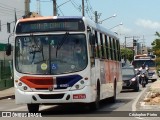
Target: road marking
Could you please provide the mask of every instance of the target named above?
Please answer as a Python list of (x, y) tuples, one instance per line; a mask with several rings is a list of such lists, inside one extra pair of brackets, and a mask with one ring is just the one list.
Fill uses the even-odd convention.
[(138, 98), (137, 96), (132, 105), (132, 111), (136, 111), (136, 105), (141, 96), (145, 93), (148, 87), (144, 88), (142, 92), (138, 95)]
[(20, 107), (7, 110), (10, 111), (14, 111), (25, 110), (26, 111), (27, 110), (27, 106), (22, 106)]
[(135, 99), (137, 97), (117, 97), (117, 99), (128, 99), (126, 100), (130, 99), (128, 100), (132, 99)]
[(52, 108), (58, 105), (45, 105), (47, 106), (44, 105), (42, 106), (40, 106), (39, 111), (40, 111)]

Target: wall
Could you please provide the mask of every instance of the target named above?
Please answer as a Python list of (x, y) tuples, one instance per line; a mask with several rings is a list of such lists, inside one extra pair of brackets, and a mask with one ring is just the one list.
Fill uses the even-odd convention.
[(15, 10), (16, 12), (17, 19), (22, 18), (20, 17), (24, 16), (25, 12), (25, 3), (24, 1), (26, 0), (0, 0), (0, 18), (1, 24), (0, 39), (0, 43), (7, 43), (8, 39), (8, 37), (10, 33), (7, 32), (7, 22), (10, 23), (11, 23), (11, 32), (12, 34), (15, 23), (14, 20), (15, 22)]

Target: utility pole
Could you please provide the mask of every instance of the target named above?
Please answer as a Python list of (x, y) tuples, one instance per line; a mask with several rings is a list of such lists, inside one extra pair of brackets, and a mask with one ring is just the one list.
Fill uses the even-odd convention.
[(53, 15), (56, 16), (57, 16), (57, 9), (56, 4), (57, 6), (56, 0), (53, 0)]
[(41, 14), (40, 9), (41, 9), (40, 6), (40, 0), (37, 0), (37, 13), (40, 15)]
[(30, 11), (30, 0), (25, 0), (25, 15), (27, 15)]
[(84, 0), (82, 0), (82, 16), (85, 16), (84, 5)]
[(126, 38), (128, 37), (125, 37), (125, 49), (126, 47)]
[(96, 10), (95, 13), (95, 23), (98, 23), (98, 14)]

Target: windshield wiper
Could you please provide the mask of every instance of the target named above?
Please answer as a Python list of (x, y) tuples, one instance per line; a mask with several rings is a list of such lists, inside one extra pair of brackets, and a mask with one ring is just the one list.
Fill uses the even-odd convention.
[(32, 64), (35, 58), (35, 54), (38, 52), (41, 52), (42, 53), (42, 57), (44, 61), (43, 49), (43, 45), (42, 44), (38, 45), (38, 43), (35, 39), (35, 37), (32, 33), (31, 36), (32, 39), (34, 44), (31, 46), (31, 49), (30, 54), (33, 54), (32, 60)]
[(64, 36), (61, 42), (58, 43), (56, 50), (56, 56), (57, 58), (58, 51), (62, 46), (64, 43), (69, 37), (68, 38), (69, 34), (67, 31), (64, 35)]

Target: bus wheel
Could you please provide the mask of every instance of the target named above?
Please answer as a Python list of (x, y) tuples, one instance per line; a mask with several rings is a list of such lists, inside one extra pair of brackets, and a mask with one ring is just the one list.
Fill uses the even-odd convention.
[(39, 104), (27, 104), (28, 110), (30, 113), (35, 113), (39, 111)]
[(90, 108), (91, 110), (95, 110), (99, 109), (100, 103), (100, 83), (98, 81), (97, 88), (97, 93), (95, 102), (94, 102), (90, 104)]
[(155, 82), (156, 80), (157, 79), (153, 79), (152, 82)]

